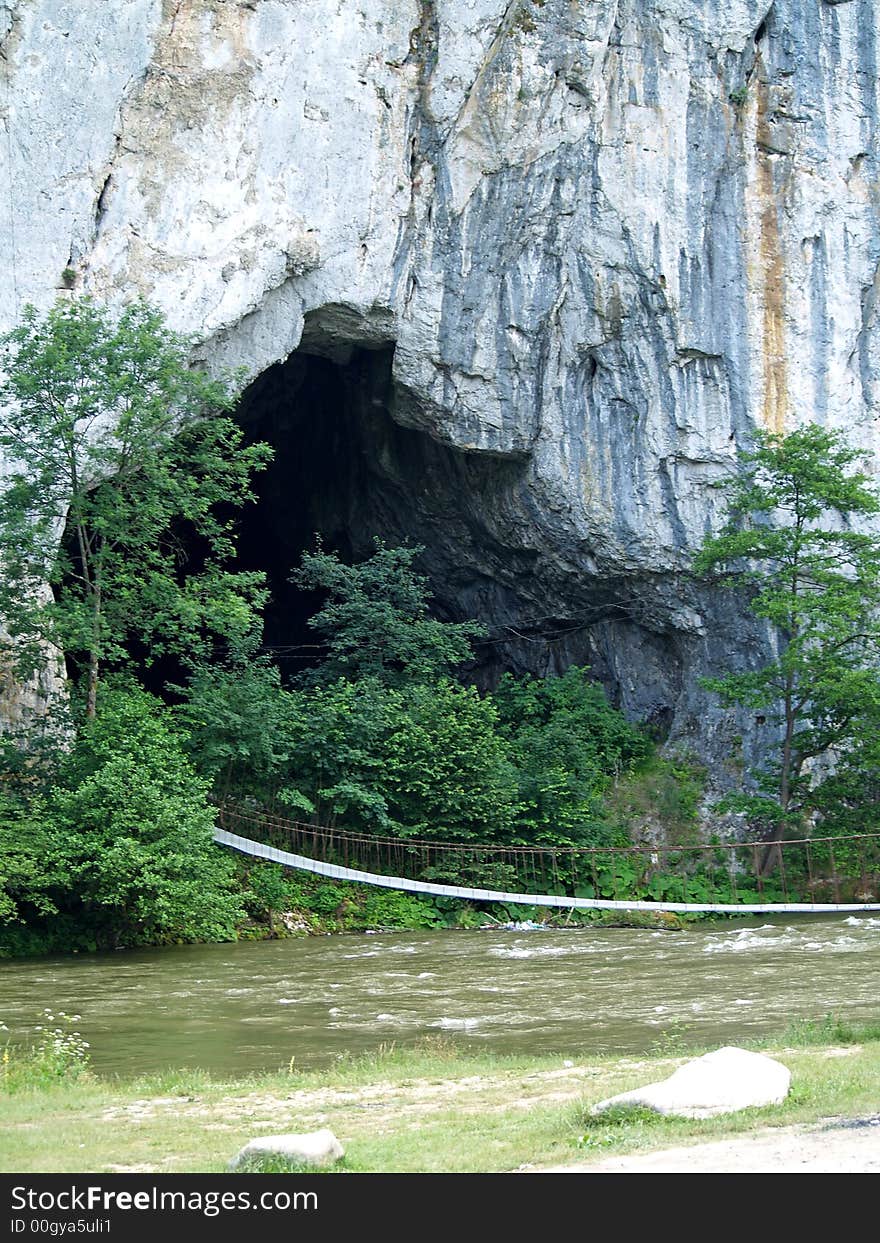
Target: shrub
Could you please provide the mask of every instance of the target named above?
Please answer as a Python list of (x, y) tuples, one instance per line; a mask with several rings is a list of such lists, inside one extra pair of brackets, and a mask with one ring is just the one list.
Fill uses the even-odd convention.
[[(11, 1092), (25, 1088), (46, 1086), (55, 1082), (76, 1080), (89, 1073), (89, 1044), (73, 1026), (81, 1016), (44, 1009), (42, 1021), (36, 1028), (39, 1038), (35, 1046), (23, 1050), (7, 1042), (0, 1057), (1, 1081), (4, 1091)], [(7, 1031), (6, 1024), (0, 1024), (0, 1031)]]
[(232, 938), (241, 912), (233, 886), (234, 862), (212, 844), (214, 812), (207, 802), (207, 784), (195, 774), (184, 752), (182, 740), (167, 711), (146, 691), (106, 691), (100, 714), (83, 728), (70, 754), (61, 765), (59, 784), (33, 810), (45, 823), (49, 847), (48, 863), (56, 878), (51, 896), (58, 909), (75, 916), (81, 925), (92, 930), (99, 945), (114, 945)]
[(627, 772), (652, 750), (649, 740), (618, 711), (610, 705), (601, 686), (589, 680), (586, 668), (572, 668), (560, 677), (545, 679), (503, 677), (493, 697), (499, 713), (501, 734), (508, 740), (519, 786), (517, 827), (524, 840), (548, 843), (570, 841), (586, 844), (603, 844), (614, 839), (614, 831), (606, 819), (603, 797), (613, 778)]

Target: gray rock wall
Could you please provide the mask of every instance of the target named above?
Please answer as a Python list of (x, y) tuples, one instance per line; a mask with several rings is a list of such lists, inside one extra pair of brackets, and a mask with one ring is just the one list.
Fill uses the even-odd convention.
[(381, 469), (397, 497), (411, 489), (398, 521), (430, 539), (438, 582), (456, 582), (447, 607), (488, 609), (497, 626), (570, 629), (556, 643), (511, 643), (504, 659), (543, 671), (588, 658), (628, 709), (672, 722), (673, 733), (722, 754), (736, 726), (708, 710), (694, 677), (721, 662), (758, 660), (767, 641), (727, 600), (699, 591), (682, 576), (692, 552), (718, 517), (717, 481), (759, 425), (779, 430), (813, 419), (846, 429), (857, 442), (877, 452), (878, 342), (877, 0), (235, 0), (9, 0), (1, 5), (3, 130), (0, 134), (0, 327), (11, 325), (27, 300), (46, 307), (58, 293), (64, 267), (76, 268), (78, 288), (117, 302), (139, 291), (165, 308), (172, 325), (198, 335), (197, 357), (211, 365), (242, 364), (255, 376), (300, 345), (344, 359), (351, 346), (396, 346), (386, 402), (398, 424), (426, 432), (436, 487), (456, 497), (454, 509), (400, 474), (406, 462), (386, 453)]

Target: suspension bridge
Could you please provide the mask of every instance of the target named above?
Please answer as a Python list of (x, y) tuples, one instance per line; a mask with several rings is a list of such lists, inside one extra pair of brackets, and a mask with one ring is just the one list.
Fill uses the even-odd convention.
[(380, 837), (287, 819), (273, 812), (224, 805), (220, 809), (213, 841), (251, 857), (322, 877), (425, 895), (507, 905), (569, 909), (730, 914), (880, 912), (880, 833), (819, 838), (689, 845), (576, 846), (506, 845)]

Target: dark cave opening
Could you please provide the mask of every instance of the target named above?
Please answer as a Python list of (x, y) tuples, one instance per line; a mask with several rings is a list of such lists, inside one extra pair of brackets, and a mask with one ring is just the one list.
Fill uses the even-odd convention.
[[(364, 485), (365, 464), (352, 405), (353, 378), (349, 371), (324, 357), (295, 353), (286, 361), (269, 368), (246, 389), (237, 415), (249, 441), (266, 440), (275, 452), (271, 464), (253, 480), (257, 503), (246, 508), (240, 519), (239, 562), (242, 569), (265, 572), (271, 596), (264, 615), (263, 645), (281, 665), (286, 674), (293, 674), (315, 657), (315, 637), (306, 623), (319, 604), (319, 598), (298, 588), (291, 580), (304, 550), (315, 547), (316, 537), (348, 562), (355, 554), (351, 525), (356, 521), (356, 496)], [(382, 354), (357, 359), (353, 370), (360, 372), (384, 365)]]
[[(534, 636), (548, 629), (566, 631), (571, 622), (563, 615), (535, 605), (531, 592), (540, 593), (539, 550), (509, 540), (511, 502), (526, 469), (524, 461), (454, 448), (394, 418), (393, 344), (364, 347), (312, 335), (305, 346), (257, 376), (242, 394), (235, 414), (248, 442), (265, 441), (273, 447), (273, 461), (252, 479), (255, 502), (244, 506), (237, 515), (238, 551), (234, 569), (265, 573), (270, 597), (263, 616), (263, 651), (275, 661), (288, 681), (320, 658), (321, 648), (307, 620), (320, 608), (321, 595), (301, 590), (292, 580), (304, 551), (315, 547), (316, 539), (349, 563), (369, 556), (377, 537), (392, 545), (407, 543), (424, 546), (417, 565), (430, 581), (432, 614), (445, 621), (477, 620), (487, 626), (487, 638), (475, 643), (475, 660), (462, 674), (485, 689), (505, 670), (547, 673), (572, 663), (570, 657), (543, 667), (541, 661), (554, 648)], [(126, 645), (140, 680), (151, 692), (176, 699), (174, 688), (188, 680), (185, 665), (173, 655), (154, 657), (135, 636)], [(201, 570), (206, 552), (202, 542), (182, 527), (174, 532), (180, 578)], [(68, 669), (75, 677), (81, 670), (75, 654), (68, 656)]]
[(522, 469), (514, 464), (458, 451), (394, 420), (393, 346), (335, 348), (332, 355), (299, 350), (257, 377), (243, 395), (237, 416), (249, 440), (269, 441), (275, 452), (274, 461), (254, 481), (257, 503), (246, 508), (240, 520), (239, 561), (241, 568), (265, 571), (272, 596), (265, 612), (264, 646), (290, 678), (321, 655), (308, 622), (321, 600), (290, 581), (304, 550), (315, 547), (316, 538), (348, 562), (368, 556), (377, 537), (392, 545), (407, 542), (425, 546), (419, 565), (432, 584), (434, 615), (446, 620), (473, 618), (492, 625), (494, 587), (481, 569), (481, 547), (489, 538), (479, 516), (480, 505)]
[[(307, 329), (304, 346), (257, 377), (243, 394), (237, 416), (249, 440), (267, 440), (276, 451), (272, 464), (255, 478), (257, 501), (240, 516), (240, 568), (265, 571), (272, 598), (265, 612), (264, 644), (288, 680), (321, 656), (308, 621), (321, 602), (289, 581), (303, 553), (320, 536), (324, 546), (351, 562), (369, 556), (376, 536), (391, 545), (407, 542), (423, 546), (418, 567), (430, 580), (433, 615), (449, 621), (477, 620), (487, 628), (486, 638), (475, 643), (475, 660), (462, 674), (483, 689), (491, 688), (504, 671), (550, 677), (575, 664), (590, 665), (616, 706), (628, 706), (620, 662), (630, 663), (634, 648), (620, 644), (621, 627), (632, 619), (631, 587), (624, 577), (583, 571), (580, 550), (560, 554), (555, 515), (538, 509), (530, 487), (528, 459), (452, 447), (427, 432), (404, 424), (411, 414), (408, 394), (397, 391), (392, 371), (394, 344), (354, 345)], [(656, 666), (665, 657), (663, 639), (652, 640), (636, 625), (638, 658)], [(630, 710), (645, 718), (666, 710), (663, 704), (642, 703), (637, 692)]]

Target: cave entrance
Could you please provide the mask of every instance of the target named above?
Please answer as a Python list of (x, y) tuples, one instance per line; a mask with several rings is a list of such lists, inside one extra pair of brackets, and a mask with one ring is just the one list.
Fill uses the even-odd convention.
[(265, 572), (271, 596), (264, 615), (264, 646), (280, 663), (285, 673), (293, 673), (315, 656), (315, 638), (306, 623), (319, 604), (318, 598), (297, 588), (290, 580), (304, 550), (314, 547), (316, 537), (347, 561), (362, 555), (373, 534), (362, 500), (370, 485), (369, 439), (362, 424), (363, 407), (380, 401), (390, 381), (392, 349), (354, 350), (344, 364), (319, 355), (297, 352), (260, 375), (244, 392), (237, 417), (249, 441), (264, 440), (274, 447), (274, 460), (253, 480), (258, 502), (243, 511), (240, 522), (239, 561), (242, 569)]
[[(307, 622), (320, 606), (321, 596), (300, 590), (291, 580), (304, 551), (314, 547), (316, 537), (348, 563), (367, 558), (377, 537), (394, 546), (406, 542), (423, 546), (418, 566), (430, 581), (433, 615), (447, 621), (477, 620), (487, 628), (487, 638), (475, 642), (475, 659), (466, 676), (485, 690), (505, 671), (548, 677), (576, 664), (589, 665), (616, 704), (635, 716), (659, 720), (678, 688), (666, 691), (671, 652), (663, 628), (640, 621), (630, 581), (584, 568), (580, 543), (572, 544), (553, 504), (544, 512), (537, 503), (528, 458), (453, 447), (405, 421), (421, 418), (408, 393), (398, 389), (393, 374), (394, 345), (388, 338), (343, 336), (312, 320), (297, 351), (257, 376), (242, 394), (235, 415), (249, 442), (265, 441), (274, 448), (274, 460), (252, 480), (257, 501), (240, 511), (238, 569), (264, 572), (271, 597), (264, 612), (263, 649), (276, 661), (287, 681), (320, 658), (321, 651)], [(131, 652), (147, 688), (161, 695), (185, 676), (177, 660), (167, 657), (150, 664), (136, 643)], [(180, 574), (199, 562), (205, 551), (183, 537)]]
[(308, 619), (319, 608), (320, 596), (302, 591), (290, 581), (304, 550), (314, 547), (316, 538), (348, 562), (369, 556), (376, 536), (393, 545), (408, 541), (426, 546), (419, 565), (432, 584), (432, 612), (446, 621), (473, 618), (492, 623), (491, 584), (480, 569), (479, 549), (487, 544), (482, 511), (496, 489), (506, 487), (512, 464), (449, 448), (421, 431), (403, 426), (394, 420), (393, 344), (368, 346), (306, 340), (306, 345), (256, 378), (243, 394), (237, 415), (249, 441), (263, 440), (274, 446), (274, 461), (253, 480), (258, 502), (245, 508), (240, 520), (239, 565), (266, 573), (271, 597), (264, 616), (264, 644), (288, 679), (320, 656)]
[(422, 430), (403, 424), (412, 414), (408, 393), (399, 393), (392, 372), (394, 345), (388, 341), (356, 344), (307, 320), (301, 348), (257, 377), (243, 393), (236, 416), (250, 441), (263, 440), (274, 446), (274, 461), (253, 480), (258, 503), (245, 507), (240, 519), (239, 566), (266, 573), (271, 598), (264, 615), (264, 649), (278, 662), (286, 681), (321, 657), (308, 621), (321, 605), (321, 595), (304, 592), (290, 581), (304, 550), (314, 547), (315, 537), (349, 563), (369, 556), (377, 536), (391, 546), (407, 542), (424, 546), (418, 565), (430, 582), (432, 614), (445, 621), (477, 620), (487, 628), (487, 637), (475, 643), (475, 660), (466, 675), (484, 690), (506, 671), (544, 676), (565, 671), (571, 664), (589, 664), (616, 696), (618, 678), (612, 662), (617, 639), (602, 621), (617, 617), (619, 584), (583, 575), (557, 557), (529, 491), (527, 459), (451, 447)]

